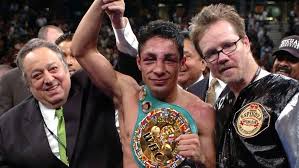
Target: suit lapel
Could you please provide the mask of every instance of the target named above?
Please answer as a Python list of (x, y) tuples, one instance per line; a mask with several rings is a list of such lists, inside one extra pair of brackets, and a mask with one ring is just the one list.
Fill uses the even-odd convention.
[(80, 94), (80, 90), (78, 86), (77, 88), (72, 87), (70, 91), (70, 92), (68, 100), (63, 107), (64, 109), (64, 114), (66, 129), (67, 150), (67, 154), (70, 162), (74, 152), (78, 134), (79, 133), (80, 119), (81, 111), (81, 107), (83, 96), (84, 95)]
[(35, 156), (36, 160), (40, 161), (44, 165), (61, 165), (60, 160), (52, 153), (45, 131), (44, 123), (42, 117), (42, 116), (36, 101), (32, 98), (32, 101), (30, 101), (30, 104), (27, 109), (24, 110), (27, 114), (24, 120), (24, 125), (22, 128), (25, 135), (32, 149), (32, 153), (31, 154)]
[(203, 84), (203, 88), (204, 88), (202, 93), (203, 99), (206, 103), (207, 92), (209, 88), (209, 77), (207, 77)]

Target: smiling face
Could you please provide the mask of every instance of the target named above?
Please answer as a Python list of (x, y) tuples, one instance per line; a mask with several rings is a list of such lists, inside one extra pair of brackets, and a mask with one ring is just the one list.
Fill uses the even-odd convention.
[(177, 82), (178, 74), (182, 62), (179, 58), (179, 53), (177, 45), (171, 40), (159, 37), (152, 37), (151, 39), (147, 40), (141, 49), (139, 57), (137, 58), (137, 62), (138, 66), (142, 73), (143, 80), (145, 83), (151, 90), (154, 96), (162, 99), (168, 97), (177, 86)]
[(60, 47), (64, 54), (64, 58), (68, 65), (68, 68), (71, 75), (80, 69), (81, 69), (81, 66), (73, 55), (71, 55), (71, 43), (73, 42), (69, 41), (64, 41), (58, 44), (59, 48)]
[(62, 60), (58, 57), (56, 53), (48, 48), (42, 47), (43, 48), (38, 48), (28, 53), (25, 57), (23, 61), (23, 65), (26, 79), (30, 90), (35, 98), (47, 107), (50, 108), (57, 108), (61, 106), (66, 102), (71, 84), (70, 79), (70, 75), (68, 71), (66, 66), (62, 62)]
[(197, 81), (202, 74), (206, 67), (205, 61), (203, 60), (196, 50), (191, 40), (187, 38), (185, 38), (184, 41), (184, 58), (186, 59), (185, 63), (182, 67), (180, 71), (178, 79), (178, 83), (184, 88), (188, 87)]
[[(250, 81), (253, 74), (252, 69), (256, 68), (256, 66), (250, 67), (252, 65), (256, 65), (250, 51), (250, 43), (247, 36), (241, 38), (236, 44), (236, 50), (231, 53), (227, 55), (221, 52), (220, 51), (218, 59), (212, 62), (206, 63), (212, 72), (215, 77), (218, 78), (226, 83), (238, 83), (244, 81)], [(236, 32), (234, 28), (228, 21), (220, 20), (210, 25), (202, 37), (199, 42), (199, 46), (204, 56), (210, 53), (214, 53), (222, 49), (226, 46), (232, 43), (237, 41), (240, 37)]]
[(290, 77), (294, 79), (299, 80), (299, 58), (293, 56), (287, 52), (280, 52), (280, 54), (276, 55), (276, 57), (273, 66), (273, 72), (276, 73), (284, 75)]

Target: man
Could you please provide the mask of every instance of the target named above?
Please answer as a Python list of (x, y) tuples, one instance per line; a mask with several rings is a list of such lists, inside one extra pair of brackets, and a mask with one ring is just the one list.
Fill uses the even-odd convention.
[[(229, 91), (225, 83), (220, 80), (213, 77), (211, 73), (206, 77), (203, 76), (203, 72), (206, 66), (205, 62), (196, 50), (191, 42), (188, 31), (181, 32), (184, 36), (184, 54), (186, 58), (184, 65), (181, 69), (178, 79), (178, 84), (184, 88), (188, 91), (194, 94), (203, 100), (213, 105), (220, 95), (223, 95)], [(117, 47), (120, 52), (120, 56), (117, 58), (123, 63), (128, 63), (121, 66), (127, 68), (122, 70), (126, 74), (131, 76), (140, 83), (141, 79), (139, 73), (136, 73), (136, 68), (134, 68), (138, 66), (132, 63), (132, 58), (136, 57), (137, 55), (138, 42), (130, 26), (128, 19), (124, 17), (123, 19), (123, 24), (120, 24), (117, 29), (114, 28), (118, 26), (113, 26), (116, 37), (116, 41)], [(212, 98), (209, 94), (214, 95)], [(212, 81), (217, 81), (216, 83)]]
[(189, 32), (186, 31), (181, 33), (184, 35), (184, 56), (186, 60), (185, 63), (181, 69), (179, 75), (178, 79), (178, 83), (185, 89), (187, 89), (191, 86), (202, 80), (204, 78), (203, 73), (206, 68), (206, 66), (205, 62), (198, 53), (195, 48), (192, 42), (189, 37)]
[(191, 40), (189, 36), (189, 31), (187, 32), (182, 32), (185, 38), (184, 39), (184, 57), (186, 57), (186, 60), (184, 65), (179, 74), (178, 83), (184, 88), (188, 91), (194, 94), (200, 98), (204, 101), (212, 105), (214, 105), (214, 104), (224, 89), (225, 89), (224, 93), (227, 93), (228, 89), (226, 88), (226, 84), (220, 80), (213, 77), (211, 73), (209, 73), (206, 78), (205, 76), (204, 78), (203, 73), (206, 68), (206, 64), (204, 60), (200, 54), (199, 54)]
[[(0, 167), (4, 166), (13, 167), (47, 168), (56, 167), (76, 167), (81, 168), (90, 167), (120, 167), (121, 163), (121, 148), (117, 131), (114, 124), (114, 110), (112, 100), (106, 96), (93, 85), (87, 76), (83, 71), (79, 71), (70, 77), (67, 64), (63, 58), (63, 53), (55, 44), (39, 39), (32, 39), (20, 50), (17, 60), (18, 65), (33, 96), (30, 97), (1, 116), (0, 121)], [(56, 113), (58, 109), (63, 110), (63, 118), (59, 119)]]
[(274, 63), (272, 69), (273, 72), (287, 76), (297, 80), (299, 80), (299, 44), (298, 46), (299, 40), (299, 36), (295, 35), (294, 35), (283, 38), (277, 51), (273, 53), (274, 58), (275, 56)]
[(72, 76), (76, 71), (77, 71), (81, 69), (81, 67), (79, 63), (77, 61), (73, 55), (71, 55), (71, 50), (70, 50), (72, 42), (73, 34), (71, 33), (67, 33), (62, 35), (54, 42), (60, 47), (64, 54), (64, 58), (66, 61), (67, 62), (69, 71)]
[[(0, 115), (1, 115), (8, 110), (18, 104), (26, 98), (30, 96), (31, 94), (26, 85), (23, 79), (20, 70), (17, 68), (11, 69), (8, 73), (3, 76), (2, 80), (0, 80)], [(41, 28), (40, 29), (38, 33), (38, 38), (46, 40), (54, 43), (57, 38), (63, 34), (62, 30), (60, 28), (53, 25), (48, 25)]]
[(219, 167), (227, 167), (232, 168), (239, 167), (289, 167), (289, 162), (286, 154), (278, 135), (280, 133), (275, 130), (275, 123), (277, 119), (284, 110), (294, 112), (298, 114), (298, 111), (289, 110), (288, 106), (298, 106), (297, 103), (299, 89), (298, 84), (295, 80), (283, 78), (283, 76), (271, 74), (266, 71), (259, 68), (252, 55), (250, 48), (250, 43), (246, 34), (244, 21), (233, 7), (222, 4), (214, 4), (206, 7), (192, 19), (191, 34), (192, 39), (198, 51), (202, 54), (214, 76), (225, 82), (231, 91), (216, 104), (217, 128), (219, 143), (217, 150), (217, 163)]
[(56, 39), (62, 35), (63, 35), (63, 33), (62, 29), (56, 26), (52, 25), (47, 25), (42, 27), (41, 27), (38, 33), (38, 38), (40, 38), (48, 41), (52, 43), (55, 43)]
[[(214, 167), (215, 163), (215, 155), (213, 143), (214, 115), (212, 108), (193, 95), (178, 87), (177, 82), (178, 73), (183, 61), (183, 38), (180, 34), (178, 28), (173, 24), (169, 22), (158, 21), (149, 23), (149, 25), (140, 30), (139, 49), (139, 55), (137, 59), (138, 66), (141, 71), (143, 80), (146, 86), (140, 87), (135, 80), (130, 77), (114, 71), (110, 63), (98, 51), (96, 46), (98, 37), (94, 36), (99, 32), (104, 11), (109, 13), (117, 8), (117, 3), (125, 3), (121, 0), (109, 1), (95, 0), (81, 21), (74, 35), (72, 46), (72, 52), (75, 56), (80, 64), (88, 73), (99, 88), (105, 89), (105, 93), (114, 99), (115, 105), (119, 111), (121, 140), (123, 149), (123, 166), (131, 168), (133, 167), (160, 166), (164, 165), (176, 167), (179, 163), (195, 166), (189, 163), (190, 160), (196, 164), (208, 167)], [(182, 122), (181, 132), (188, 131), (185, 135), (180, 135), (176, 124)], [(159, 114), (163, 114), (166, 118), (163, 119)], [(199, 133), (194, 130), (198, 127)], [(186, 157), (191, 159), (183, 161)], [(191, 115), (196, 122), (192, 121)], [(151, 117), (153, 120), (146, 120)], [(176, 116), (176, 119), (170, 116)], [(155, 123), (148, 123), (152, 121)]]

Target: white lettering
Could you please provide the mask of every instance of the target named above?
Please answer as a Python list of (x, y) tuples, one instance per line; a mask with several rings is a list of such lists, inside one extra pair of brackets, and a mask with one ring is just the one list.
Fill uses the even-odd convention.
[(291, 48), (299, 49), (299, 44), (298, 40), (292, 39), (286, 39), (288, 40), (283, 40), (280, 45), (279, 48), (286, 47), (293, 47)]

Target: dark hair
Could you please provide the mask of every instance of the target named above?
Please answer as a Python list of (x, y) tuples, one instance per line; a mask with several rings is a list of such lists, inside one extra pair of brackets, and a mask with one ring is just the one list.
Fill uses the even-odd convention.
[(177, 44), (177, 47), (180, 55), (179, 56), (180, 59), (184, 58), (183, 57), (183, 43), (184, 39), (182, 34), (180, 34), (180, 31), (177, 25), (171, 22), (167, 21), (159, 20), (155, 20), (157, 21), (152, 21), (147, 24), (147, 25), (140, 28), (138, 35), (138, 42), (139, 40), (138, 51), (140, 55), (141, 50), (146, 42), (150, 39), (154, 37), (159, 37), (172, 40), (174, 42)]
[(17, 64), (19, 68), (22, 72), (24, 77), (26, 78), (24, 70), (23, 63), (24, 59), (28, 53), (36, 49), (44, 47), (49, 49), (57, 53), (58, 58), (60, 59), (65, 67), (66, 68), (68, 68), (68, 66), (64, 59), (64, 55), (62, 51), (57, 45), (47, 41), (38, 38), (34, 38), (32, 39), (26, 43), (18, 53), (17, 56)]
[(72, 41), (73, 36), (74, 34), (70, 32), (69, 32), (67, 33), (66, 33), (62, 35), (57, 39), (56, 38), (55, 44), (59, 45), (61, 42), (66, 41)]
[(179, 32), (183, 35), (184, 39), (190, 39), (191, 41), (190, 35), (190, 31), (185, 30), (183, 31)]

